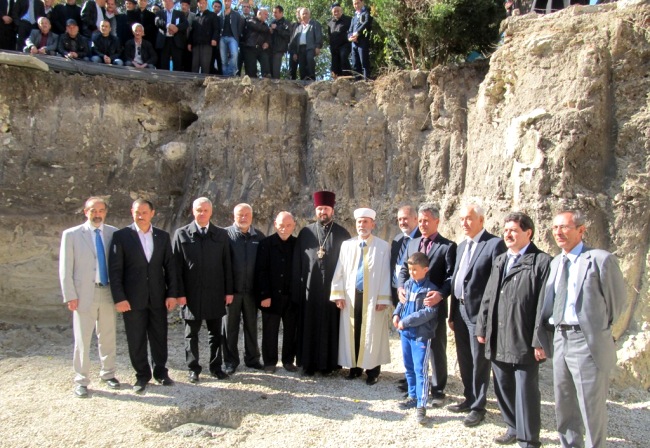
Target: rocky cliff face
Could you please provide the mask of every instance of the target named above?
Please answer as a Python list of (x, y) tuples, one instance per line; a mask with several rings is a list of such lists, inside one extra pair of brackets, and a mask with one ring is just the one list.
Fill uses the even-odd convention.
[(352, 210), (365, 205), (378, 210), (378, 234), (386, 240), (396, 234), (395, 213), (400, 204), (433, 200), (442, 206), (441, 233), (458, 241), (457, 209), (464, 200), (478, 200), (486, 206), (488, 229), (498, 233), (503, 215), (514, 208), (530, 213), (538, 227), (536, 243), (553, 254), (557, 253), (549, 229), (553, 211), (560, 206), (578, 206), (588, 213), (588, 244), (612, 250), (619, 258), (628, 283), (628, 307), (615, 328), (620, 340), (618, 383), (650, 386), (649, 268), (650, 60), (650, 7), (647, 2), (620, 2), (596, 7), (576, 7), (548, 16), (527, 15), (504, 22), (505, 40), (488, 62), (439, 68), (431, 72), (393, 72), (370, 85), (340, 80), (302, 86), (287, 82), (208, 79), (203, 83), (162, 84), (46, 72), (4, 65), (0, 67), (0, 303), (2, 320), (65, 321), (67, 314), (62, 306), (57, 277), (58, 248), (61, 231), (84, 220), (80, 210), (86, 197), (98, 194), (110, 197), (109, 224), (128, 225), (131, 200), (142, 195), (154, 201), (158, 212), (154, 223), (170, 231), (190, 220), (191, 199), (205, 194), (215, 202), (215, 223), (230, 225), (232, 206), (243, 201), (253, 204), (257, 226), (269, 232), (274, 215), (285, 208), (294, 212), (303, 226), (312, 218), (311, 191), (324, 188), (337, 192), (337, 218), (352, 230)]

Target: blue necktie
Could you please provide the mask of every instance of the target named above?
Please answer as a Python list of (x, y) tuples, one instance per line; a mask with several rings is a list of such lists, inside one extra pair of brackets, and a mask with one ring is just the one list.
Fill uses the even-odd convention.
[(106, 262), (105, 251), (100, 229), (95, 229), (95, 243), (96, 247), (99, 270), (100, 282), (104, 285), (108, 285), (108, 278), (107, 267)]
[(366, 245), (365, 240), (360, 243), (361, 254), (360, 255), (356, 278), (356, 282), (355, 286), (358, 291), (363, 291), (364, 287), (363, 288), (364, 278), (364, 248)]

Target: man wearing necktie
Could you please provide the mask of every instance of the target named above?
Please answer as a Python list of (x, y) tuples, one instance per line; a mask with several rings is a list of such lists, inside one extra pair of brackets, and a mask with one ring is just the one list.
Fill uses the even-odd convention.
[[(429, 292), (425, 301), (425, 306), (434, 306), (441, 302), (438, 314), (438, 323), (435, 336), (431, 342), (431, 356), (432, 376), (430, 387), (433, 405), (439, 406), (444, 402), (445, 396), (444, 390), (446, 386), (448, 376), (446, 351), (447, 341), (446, 321), (448, 314), (447, 298), (451, 291), (451, 281), (456, 258), (456, 244), (440, 235), (438, 229), (440, 222), (440, 211), (436, 205), (426, 203), (421, 205), (418, 210), (418, 227), (421, 233), (421, 237), (412, 239), (409, 243), (405, 257), (406, 261), (414, 252), (422, 252), (426, 254), (429, 260), (429, 280), (440, 289), (436, 291)], [(410, 278), (408, 265), (405, 261), (400, 271), (397, 282), (399, 299), (402, 304), (406, 302), (404, 284)]]
[(111, 388), (118, 389), (121, 383), (115, 378), (116, 348), (116, 316), (109, 284), (106, 256), (113, 234), (117, 229), (104, 223), (107, 211), (107, 204), (102, 197), (91, 197), (85, 202), (84, 211), (87, 220), (84, 224), (65, 230), (62, 235), (59, 263), (59, 273), (63, 299), (69, 310), (73, 312), (73, 323), (74, 345), (73, 366), (75, 373), (75, 383), (74, 392), (77, 397), (84, 398), (88, 396), (90, 361), (90, 348), (93, 328), (97, 333), (99, 355), (101, 366), (100, 379)]
[(330, 300), (341, 310), (340, 315), (338, 361), (341, 366), (350, 368), (348, 379), (352, 380), (360, 376), (365, 368), (367, 376), (366, 384), (373, 385), (377, 383), (381, 365), (390, 362), (390, 356), (387, 321), (390, 317), (388, 309), (391, 303), (390, 290), (390, 247), (388, 243), (372, 235), (372, 231), (375, 227), (376, 212), (368, 208), (361, 208), (354, 211), (358, 236), (343, 242), (332, 281)]
[(464, 401), (447, 407), (450, 411), (458, 413), (468, 413), (464, 421), (464, 425), (470, 427), (480, 424), (486, 413), (487, 392), (490, 378), (490, 362), (485, 358), (484, 345), (478, 342), (475, 332), (475, 326), (484, 291), (495, 259), (507, 249), (503, 240), (487, 232), (484, 228), (484, 211), (478, 204), (470, 204), (460, 209), (460, 220), (465, 239), (458, 247), (455, 270), (452, 282), (453, 286), (449, 320), (449, 326), (454, 332), (459, 369), (464, 388)]
[(539, 363), (545, 360), (546, 355), (534, 333), (536, 320), (541, 310), (541, 293), (547, 280), (551, 257), (536, 247), (531, 241), (534, 235), (534, 223), (528, 215), (514, 211), (505, 218), (504, 241), (509, 251), (496, 257), (484, 294), (476, 324), (476, 336), (479, 343), (484, 344), (486, 358), (491, 360), (498, 406), (507, 427), (506, 432), (493, 440), (502, 445), (518, 442), (523, 447), (541, 447), (539, 436), (541, 424), (540, 409), (541, 405), (538, 381), (539, 375)]
[(561, 445), (565, 447), (602, 447), (606, 445), (607, 429), (607, 416), (606, 401), (609, 383), (609, 373), (616, 363), (616, 348), (612, 333), (612, 326), (625, 307), (627, 299), (626, 284), (615, 257), (608, 251), (587, 247), (582, 240), (585, 229), (585, 219), (579, 210), (564, 210), (554, 217), (552, 229), (554, 239), (563, 252), (551, 261), (549, 277), (545, 286), (543, 307), (536, 325), (536, 335), (545, 352), (553, 355), (553, 369), (556, 419)]
[(234, 290), (229, 237), (227, 231), (210, 223), (212, 212), (212, 203), (207, 197), (200, 197), (193, 202), (192, 209), (194, 221), (187, 225), (176, 230), (172, 243), (172, 250), (177, 263), (179, 296), (178, 301), (185, 326), (185, 350), (189, 381), (198, 384), (202, 367), (199, 363), (199, 333), (204, 320), (208, 331), (208, 342), (210, 351), (209, 370), (212, 376), (222, 380), (229, 376), (222, 370), (221, 325), (222, 319), (226, 312), (226, 308), (233, 300)]

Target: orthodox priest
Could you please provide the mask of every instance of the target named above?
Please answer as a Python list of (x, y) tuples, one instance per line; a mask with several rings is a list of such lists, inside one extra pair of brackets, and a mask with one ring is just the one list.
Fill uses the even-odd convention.
[(335, 200), (335, 193), (328, 191), (320, 191), (313, 194), (316, 218), (317, 222), (303, 228), (299, 233), (295, 246), (293, 269), (294, 286), (292, 290), (293, 301), (299, 305), (297, 365), (302, 366), (304, 375), (312, 376), (318, 370), (324, 375), (330, 375), (338, 366), (339, 311), (335, 304), (330, 301), (331, 280), (338, 260), (341, 244), (350, 237), (349, 231), (333, 221)]
[(339, 351), (338, 359), (340, 365), (351, 368), (347, 379), (351, 380), (361, 376), (365, 367), (367, 376), (366, 384), (373, 385), (377, 383), (381, 365), (390, 362), (388, 308), (392, 303), (390, 266), (391, 248), (387, 242), (372, 235), (372, 231), (375, 227), (375, 211), (368, 208), (358, 208), (354, 213), (358, 237), (346, 241), (342, 244), (336, 269), (334, 273), (330, 298), (340, 310)]

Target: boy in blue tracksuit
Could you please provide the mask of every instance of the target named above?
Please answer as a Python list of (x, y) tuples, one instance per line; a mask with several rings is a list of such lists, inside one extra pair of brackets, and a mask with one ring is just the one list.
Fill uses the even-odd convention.
[(423, 302), (428, 291), (438, 289), (427, 277), (429, 261), (425, 254), (418, 252), (410, 256), (407, 261), (410, 278), (404, 285), (406, 298), (406, 303), (399, 303), (393, 314), (393, 324), (400, 332), (403, 356), (408, 386), (408, 398), (399, 405), (405, 409), (416, 407), (416, 421), (421, 424), (425, 423), (427, 401), (429, 388), (428, 381), (428, 372), (430, 345), (430, 341), (434, 336), (437, 325), (438, 305), (431, 307), (425, 307)]

